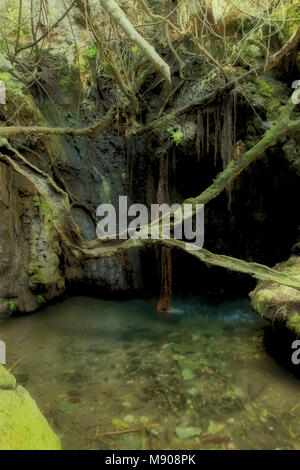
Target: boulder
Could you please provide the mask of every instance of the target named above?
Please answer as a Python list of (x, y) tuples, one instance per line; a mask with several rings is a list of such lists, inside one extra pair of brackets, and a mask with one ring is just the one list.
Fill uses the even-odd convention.
[(47, 421), (29, 394), (23, 387), (16, 384), (16, 379), (2, 366), (0, 366), (0, 450), (61, 450), (60, 440), (51, 429)]
[[(253, 309), (263, 318), (269, 321), (274, 325), (275, 323), (285, 327), (294, 334), (300, 337), (300, 292), (296, 289), (273, 282), (267, 281), (259, 282), (254, 291), (250, 293), (250, 296)], [(293, 277), (300, 278), (300, 256), (291, 256), (287, 261), (277, 264), (275, 268), (286, 273), (291, 275)]]

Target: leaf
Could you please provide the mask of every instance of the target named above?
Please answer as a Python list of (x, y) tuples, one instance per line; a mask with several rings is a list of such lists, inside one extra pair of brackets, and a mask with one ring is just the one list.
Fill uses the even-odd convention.
[(133, 396), (134, 396), (135, 392), (130, 392), (130, 393), (123, 395), (117, 398), (119, 400), (124, 400), (129, 398)]
[(65, 414), (71, 414), (75, 412), (78, 409), (79, 405), (78, 403), (71, 403), (67, 402), (60, 405), (59, 410), (60, 411)]
[(122, 404), (123, 406), (128, 408), (132, 408), (132, 404), (128, 401), (124, 401)]
[(118, 428), (123, 428), (127, 429), (129, 427), (128, 424), (123, 421), (119, 420), (118, 418), (114, 418), (113, 420), (112, 418), (112, 424)]
[(200, 435), (202, 431), (201, 428), (197, 427), (180, 427), (180, 426), (175, 428), (175, 432), (177, 436), (181, 439), (191, 438)]
[(182, 376), (185, 381), (190, 381), (194, 379), (195, 377), (195, 376), (191, 370), (189, 369), (186, 369), (182, 370)]
[(197, 388), (193, 387), (191, 388), (190, 388), (187, 390), (188, 394), (192, 395), (193, 396), (197, 395), (198, 391)]
[(193, 354), (197, 352), (197, 348), (195, 346), (180, 344), (172, 343), (172, 347), (173, 351), (182, 355), (191, 354)]
[(125, 421), (128, 423), (132, 423), (134, 420), (134, 416), (130, 414), (128, 416), (127, 414), (124, 418), (124, 422)]
[(150, 340), (146, 339), (144, 341), (143, 339), (140, 343), (140, 347), (144, 348), (147, 347), (151, 346), (154, 343)]
[(246, 434), (246, 430), (243, 428), (238, 428), (240, 429), (236, 429), (233, 434), (234, 435), (238, 437), (240, 437), (245, 438), (247, 433)]
[(196, 361), (189, 359), (185, 359), (184, 357), (180, 356), (173, 356), (173, 357), (177, 362), (178, 365), (181, 370), (188, 369), (193, 371), (199, 368), (199, 363), (196, 362)]

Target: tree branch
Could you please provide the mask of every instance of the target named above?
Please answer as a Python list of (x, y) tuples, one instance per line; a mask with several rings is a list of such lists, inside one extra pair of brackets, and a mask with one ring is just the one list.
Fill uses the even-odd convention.
[(41, 135), (68, 135), (76, 137), (86, 137), (95, 138), (102, 134), (112, 122), (115, 114), (115, 110), (113, 107), (102, 119), (97, 121), (91, 126), (79, 129), (68, 128), (60, 127), (34, 126), (28, 127), (16, 126), (0, 127), (0, 137), (4, 137), (6, 138), (18, 135), (43, 134)]
[(276, 282), (280, 284), (300, 290), (300, 281), (299, 277), (290, 275), (284, 272), (253, 262), (249, 262), (228, 256), (215, 254), (208, 251), (202, 248), (201, 250), (191, 250), (187, 251), (188, 244), (182, 241), (173, 239), (171, 240), (162, 240), (160, 243), (169, 248), (177, 248), (182, 249), (206, 264), (222, 267), (226, 269), (246, 274), (259, 280), (270, 281)]
[(69, 7), (59, 19), (51, 26), (48, 29), (43, 35), (33, 42), (27, 45), (21, 47), (15, 51), (14, 58), (22, 51), (35, 46), (41, 41), (51, 32), (58, 26), (60, 22), (64, 19), (74, 6), (75, 5), (75, 1), (73, 1), (71, 5)]
[[(185, 200), (183, 204), (206, 204), (220, 194), (237, 176), (266, 150), (277, 142), (278, 139), (290, 133), (300, 130), (300, 119), (292, 121), (290, 117), (295, 105), (293, 101), (293, 97), (291, 97), (285, 106), (275, 125), (265, 133), (262, 139), (249, 150), (240, 157), (236, 157), (226, 168), (223, 172), (221, 172), (210, 186), (202, 192), (199, 196)], [(293, 96), (300, 92), (300, 88), (294, 92)]]
[(144, 53), (151, 62), (156, 70), (160, 71), (169, 83), (171, 83), (171, 74), (169, 65), (161, 58), (155, 50), (153, 46), (146, 41), (134, 28), (123, 11), (114, 0), (100, 0), (101, 3), (104, 9), (108, 14), (123, 31)]
[(173, 121), (183, 114), (186, 114), (192, 111), (196, 108), (202, 108), (213, 102), (218, 96), (230, 91), (236, 87), (236, 85), (240, 85), (263, 73), (272, 69), (279, 65), (283, 58), (296, 48), (300, 42), (300, 27), (299, 27), (284, 46), (269, 58), (267, 65), (260, 65), (248, 71), (228, 82), (221, 87), (202, 97), (198, 100), (189, 104), (176, 109), (175, 110), (159, 119), (153, 121), (146, 125), (141, 127), (134, 132), (140, 134), (156, 129), (160, 129), (168, 123)]
[(129, 100), (133, 114), (135, 115), (139, 113), (139, 103), (132, 85), (123, 77), (121, 71), (120, 71), (112, 53), (108, 52), (104, 46), (102, 35), (101, 31), (97, 24), (96, 20), (91, 16), (91, 11), (88, 0), (84, 1), (86, 2), (84, 4), (82, 0), (76, 0), (77, 7), (81, 12), (82, 16), (85, 18), (87, 25), (93, 34), (105, 58), (109, 64), (112, 70), (114, 76), (118, 84), (121, 91), (125, 97)]
[(0, 148), (6, 149), (6, 153), (0, 153), (1, 160), (6, 163), (19, 173), (30, 181), (45, 200), (49, 206), (53, 217), (52, 222), (63, 243), (70, 252), (77, 260), (96, 259), (112, 257), (134, 248), (142, 248), (148, 246), (152, 246), (157, 243), (169, 248), (179, 248), (194, 256), (204, 263), (247, 274), (257, 279), (271, 281), (300, 290), (300, 279), (283, 272), (255, 263), (251, 263), (228, 256), (214, 254), (204, 249), (196, 250), (188, 250), (189, 246), (186, 242), (180, 240), (166, 239), (150, 239), (144, 240), (138, 239), (118, 240), (109, 240), (105, 242), (97, 239), (90, 242), (85, 242), (82, 237), (79, 229), (70, 212), (70, 205), (68, 195), (56, 185), (50, 176), (35, 167), (24, 159), (20, 153), (16, 150), (4, 139), (0, 143)]

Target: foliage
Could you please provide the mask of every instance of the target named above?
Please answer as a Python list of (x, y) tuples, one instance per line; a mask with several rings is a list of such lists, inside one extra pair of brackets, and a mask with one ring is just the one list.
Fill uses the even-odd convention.
[(37, 299), (39, 305), (43, 305), (46, 301), (43, 295), (39, 295), (38, 294)]
[(91, 59), (95, 58), (97, 56), (97, 52), (96, 48), (92, 45), (91, 44), (87, 50), (83, 52), (84, 57)]
[(266, 81), (262, 79), (258, 79), (260, 80), (257, 80), (257, 90), (260, 95), (264, 97), (270, 97), (274, 94), (275, 90), (273, 86), (271, 85)]
[(9, 310), (12, 312), (16, 310), (16, 308), (15, 303), (13, 299), (10, 299), (8, 302)]
[(288, 328), (300, 335), (300, 316), (298, 313), (294, 313), (288, 317), (287, 324)]
[(34, 200), (34, 207), (38, 207), (40, 212), (41, 216), (48, 216), (48, 219), (51, 219), (51, 210), (49, 206), (46, 202), (42, 197), (36, 197)]
[[(170, 2), (159, 2), (147, 0), (130, 0), (120, 4), (119, 15), (124, 14), (136, 33), (156, 50), (164, 49), (167, 64), (174, 69), (179, 66), (181, 76), (190, 79), (195, 68), (189, 66), (196, 62), (205, 73), (200, 73), (202, 83), (206, 83), (208, 75), (208, 88), (222, 83), (224, 79), (233, 76), (240, 64), (253, 66), (266, 60), (277, 38), (284, 36), (285, 41), (299, 24), (300, 15), (298, 2), (294, 0), (283, 0), (279, 3), (268, 0), (260, 2), (252, 0), (236, 0), (232, 2), (221, 0), (211, 2), (207, 0), (178, 1), (176, 6), (170, 7)], [(18, 60), (22, 58), (22, 75), (30, 81), (35, 68), (46, 63), (48, 69), (60, 67), (62, 72), (70, 67), (76, 67), (80, 74), (88, 74), (90, 66), (89, 61), (95, 60), (97, 76), (111, 79), (110, 86), (114, 99), (121, 108), (129, 107), (135, 115), (139, 112), (138, 94), (147, 81), (151, 85), (154, 69), (136, 42), (129, 39), (124, 29), (111, 20), (112, 11), (108, 7), (116, 2), (105, 0), (88, 0), (76, 3), (77, 7), (85, 3), (89, 10), (72, 7), (71, 14), (62, 20), (58, 34), (46, 35), (46, 43), (50, 41), (49, 50), (43, 41), (33, 45), (44, 29), (50, 31), (66, 8), (63, 4), (59, 6), (54, 0), (35, 2), (31, 0), (24, 2), (13, 0), (0, 5), (0, 14), (7, 20), (0, 25), (0, 42), (2, 50), (7, 54), (14, 67), (19, 66)], [(51, 56), (61, 54), (68, 58), (68, 63), (59, 65), (51, 62)], [(182, 142), (179, 131), (169, 134), (177, 146)], [(22, 57), (19, 48), (33, 44), (22, 51)], [(81, 26), (74, 25), (74, 17)], [(35, 76), (35, 80), (41, 85), (39, 78)], [(15, 89), (16, 94), (22, 90)], [(46, 50), (49, 56), (45, 59)], [(262, 89), (263, 94), (269, 91)]]
[(182, 142), (184, 135), (182, 131), (179, 127), (175, 128), (169, 127), (168, 130), (167, 129), (171, 141), (177, 146), (179, 146)]
[[(291, 2), (285, 2), (276, 9), (273, 15), (273, 19), (279, 21), (283, 20), (282, 25), (279, 31), (279, 37), (283, 45), (288, 39), (295, 31), (299, 24), (300, 14), (300, 6), (298, 0), (294, 0)], [(293, 19), (298, 19), (298, 21), (293, 21)]]

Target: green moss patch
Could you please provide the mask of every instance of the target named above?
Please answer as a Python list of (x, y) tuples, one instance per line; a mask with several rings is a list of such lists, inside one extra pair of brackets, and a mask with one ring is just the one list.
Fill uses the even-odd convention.
[(61, 450), (61, 444), (59, 439), (52, 430), (47, 421), (40, 411), (35, 402), (24, 388), (20, 386), (16, 386), (15, 378), (2, 366), (0, 366), (0, 427), (1, 431), (0, 436), (0, 450)]

